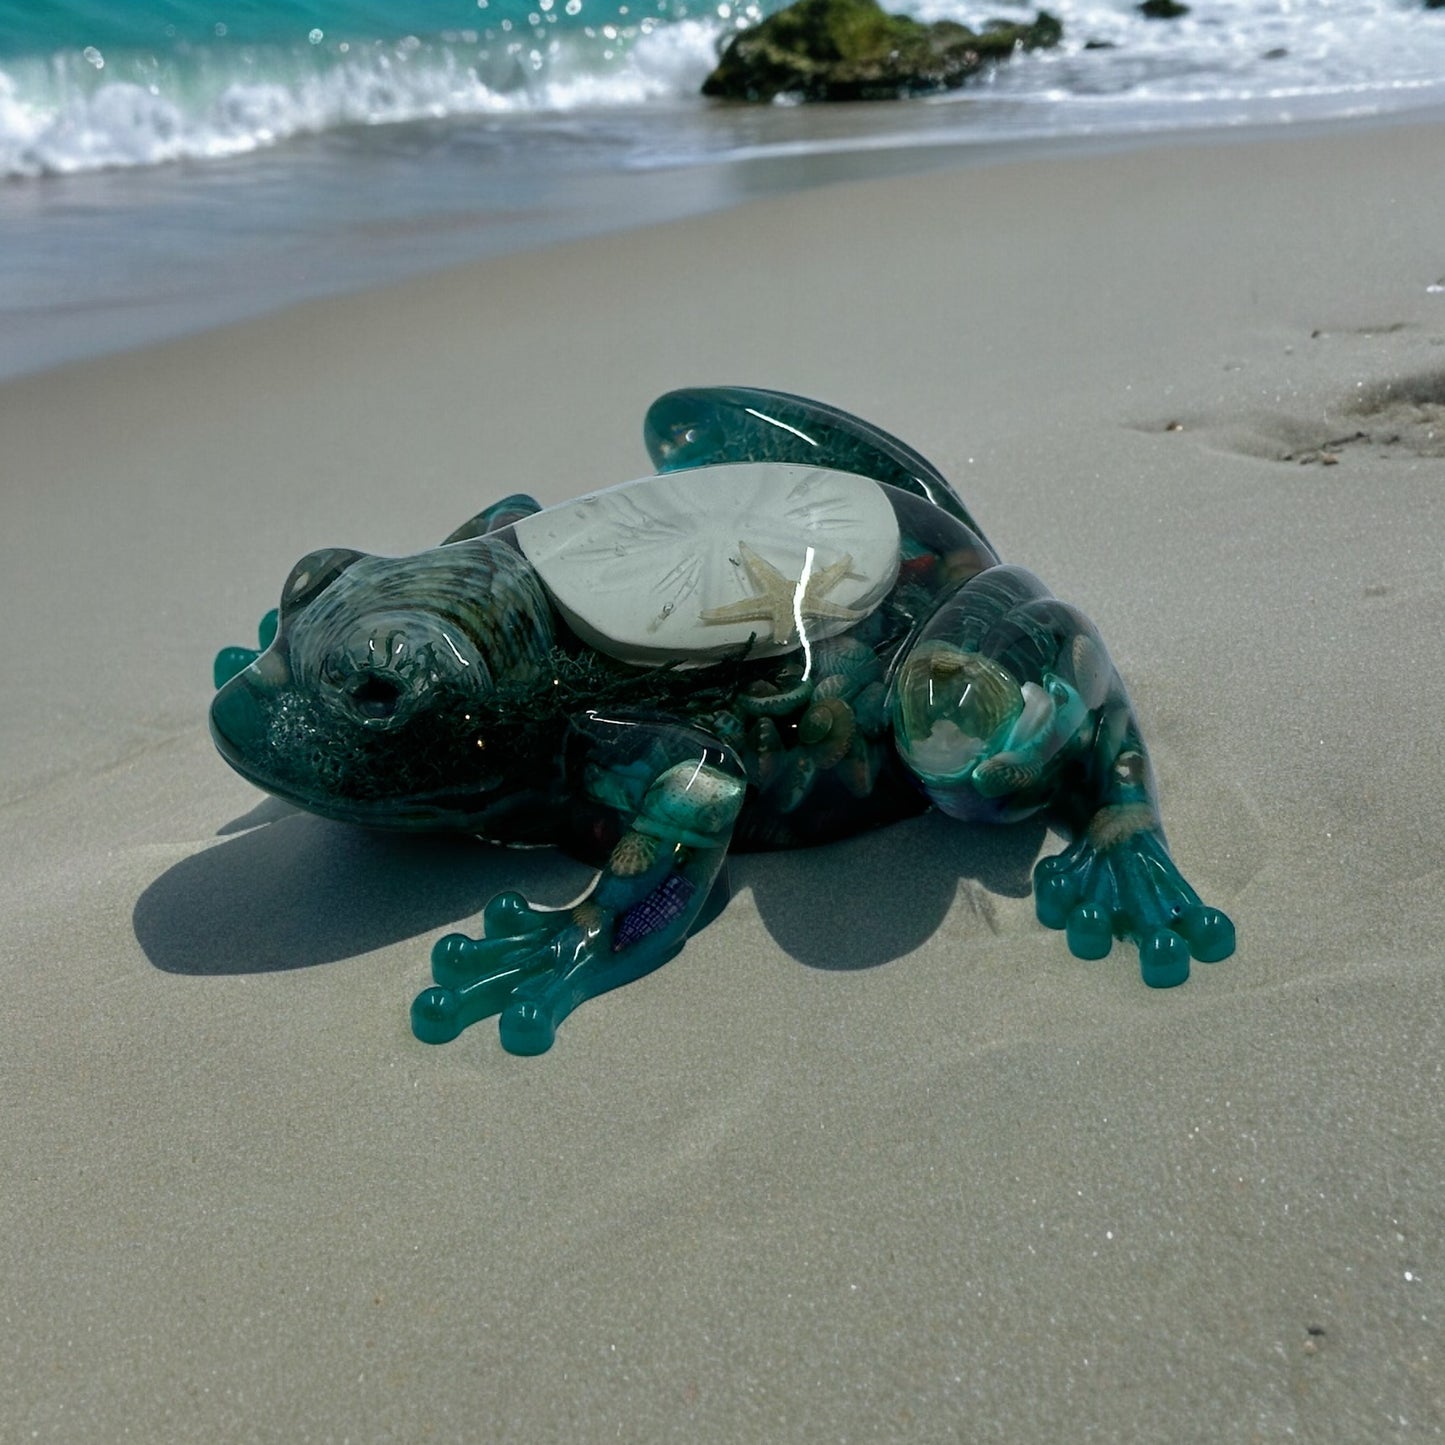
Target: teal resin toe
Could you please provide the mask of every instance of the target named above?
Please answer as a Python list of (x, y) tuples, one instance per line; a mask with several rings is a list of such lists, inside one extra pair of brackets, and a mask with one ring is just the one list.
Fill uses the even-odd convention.
[(819, 845), (935, 808), (962, 821), (1004, 824), (1040, 815), (1071, 841), (1034, 870), (1036, 912), (1079, 959), (1105, 959), (1120, 939), (1136, 948), (1143, 981), (1159, 989), (1185, 982), (1192, 961), (1217, 962), (1235, 951), (1233, 923), (1189, 888), (1168, 854), (1143, 733), (1119, 674), (1093, 624), (1023, 568), (1001, 562), (944, 475), (896, 437), (819, 401), (756, 388), (702, 387), (669, 392), (648, 410), (643, 436), (659, 475), (614, 487), (610, 478), (576, 479), (601, 489), (549, 509), (521, 492), (484, 507), (435, 548), (396, 558), (331, 546), (307, 553), (290, 572), (253, 648), (227, 647), (217, 656), (210, 731), (225, 761), (256, 785), (316, 815), (378, 829), (462, 831), (502, 844), (559, 846), (597, 869), (592, 885), (567, 909), (541, 909), (509, 889), (486, 904), (478, 933), (448, 932), (431, 947), (431, 983), (414, 997), (410, 1025), (419, 1042), (442, 1044), (492, 1016), (508, 1053), (542, 1055), (580, 1004), (658, 969), (724, 906), (728, 853)]
[(258, 627), (258, 647), (254, 649), (236, 646), (223, 647), (216, 656), (213, 666), (213, 685), (218, 689), (257, 660), (274, 640), (278, 626), (278, 609), (271, 609), (262, 618)]

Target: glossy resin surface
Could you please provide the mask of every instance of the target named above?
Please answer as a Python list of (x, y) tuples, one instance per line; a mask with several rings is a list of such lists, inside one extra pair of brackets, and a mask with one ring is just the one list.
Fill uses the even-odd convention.
[(923, 457), (879, 429), (819, 402), (754, 388), (705, 388), (668, 393), (648, 410), (644, 440), (660, 475), (546, 510), (522, 495), (489, 506), (431, 551), (394, 559), (331, 547), (296, 564), (254, 650), (228, 647), (217, 658), (211, 730), (224, 759), (258, 786), (323, 816), (374, 826), (466, 830), (497, 841), (557, 844), (600, 868), (591, 890), (569, 910), (540, 910), (510, 891), (487, 904), (480, 938), (452, 933), (432, 948), (433, 980), (411, 1007), (415, 1036), (439, 1044), (493, 1014), (512, 1053), (542, 1053), (576, 1005), (663, 964), (710, 915), (727, 851), (818, 845), (934, 807), (958, 819), (1006, 823), (1044, 812), (1072, 841), (1035, 868), (1036, 913), (1081, 958), (1102, 958), (1118, 937), (1136, 944), (1144, 982), (1164, 988), (1234, 951), (1233, 924), (1191, 890), (1168, 854), (1147, 753), (1123, 684), (1095, 627), (1023, 568), (1001, 563), (947, 482)]

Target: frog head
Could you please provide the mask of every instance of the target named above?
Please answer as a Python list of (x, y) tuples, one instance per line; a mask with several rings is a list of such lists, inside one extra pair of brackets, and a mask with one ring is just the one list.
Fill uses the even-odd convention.
[(541, 675), (554, 641), (548, 605), (531, 567), (509, 544), (495, 537), (476, 537), (397, 559), (337, 547), (310, 553), (294, 566), (282, 590), (276, 635), (264, 652), (220, 688), (211, 706), (211, 733), (223, 757), (236, 771), (265, 790), (323, 816), (375, 826), (409, 828), (475, 827), (516, 777), (495, 728), (498, 691), (524, 687)]

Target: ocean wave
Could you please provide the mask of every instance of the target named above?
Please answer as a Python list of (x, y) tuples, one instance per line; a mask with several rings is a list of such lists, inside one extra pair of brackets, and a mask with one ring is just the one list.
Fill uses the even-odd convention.
[[(450, 117), (547, 115), (693, 100), (726, 35), (783, 3), (774, 0), (474, 0), (481, 29), (352, 41), (315, 27), (298, 42), (237, 44), (230, 36), (168, 39), (159, 49), (87, 47), (9, 55), (0, 68), (0, 177), (22, 177), (233, 156), (327, 130)], [(1051, 0), (1066, 29), (1062, 47), (1017, 58), (963, 93), (1059, 108), (1050, 126), (1089, 129), (1091, 103), (1100, 99), (1146, 106), (1322, 97), (1374, 96), (1361, 107), (1390, 108), (1411, 91), (1433, 91), (1445, 74), (1445, 13), (1410, 0), (1195, 0), (1190, 14), (1168, 23), (1143, 19), (1132, 0)], [(978, 26), (994, 11), (996, 0), (884, 0), (927, 19), (948, 18)], [(267, 13), (285, 11), (293, 34), (307, 6), (278, 0)], [(374, 18), (366, 0), (351, 0), (351, 17)], [(1075, 124), (1062, 113), (1072, 105), (1081, 111)], [(1135, 128), (1121, 113), (1120, 130)]]
[(202, 51), (162, 58), (132, 53), (113, 59), (94, 49), (10, 62), (0, 73), (0, 176), (22, 177), (233, 156), (330, 129), (459, 116), (576, 110), (635, 105), (697, 93), (730, 21), (716, 18), (578, 28), (558, 34), (539, 33), (541, 25), (507, 33), (338, 45), (322, 53), (259, 47), (221, 54)]

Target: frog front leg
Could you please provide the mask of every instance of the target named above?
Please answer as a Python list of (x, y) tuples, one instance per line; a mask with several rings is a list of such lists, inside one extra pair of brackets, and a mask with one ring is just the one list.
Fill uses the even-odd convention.
[(501, 894), (486, 907), (482, 939), (449, 934), (432, 950), (435, 986), (420, 993), (412, 1008), (413, 1033), (424, 1042), (446, 1042), (476, 1020), (500, 1012), (500, 1042), (513, 1054), (539, 1054), (551, 1047), (557, 1027), (581, 1002), (651, 972), (680, 950), (718, 879), (747, 785), (737, 755), (703, 732), (679, 724), (589, 716), (573, 724), (569, 773), (582, 795), (576, 800), (578, 817), (614, 818), (620, 835), (588, 893), (565, 910), (537, 909), (516, 893)]
[(1212, 963), (1234, 952), (1234, 926), (1220, 910), (1206, 906), (1182, 876), (1167, 849), (1149, 759), (1125, 690), (1097, 631), (1078, 610), (1053, 598), (1035, 576), (1017, 567), (989, 568), (964, 584), (925, 625), (897, 674), (892, 694), (894, 736), (900, 753), (937, 807), (955, 817), (1006, 822), (1044, 810), (1071, 836), (1067, 850), (1036, 865), (1034, 880), (1036, 912), (1045, 925), (1064, 930), (1073, 955), (1091, 960), (1107, 955), (1116, 936), (1137, 943), (1144, 982), (1159, 988), (1185, 982), (1192, 958)]
[(213, 665), (213, 685), (218, 689), (256, 660), (274, 641), (279, 626), (279, 610), (274, 608), (263, 615), (258, 626), (258, 647), (254, 649), (235, 645), (224, 647), (216, 655)]

